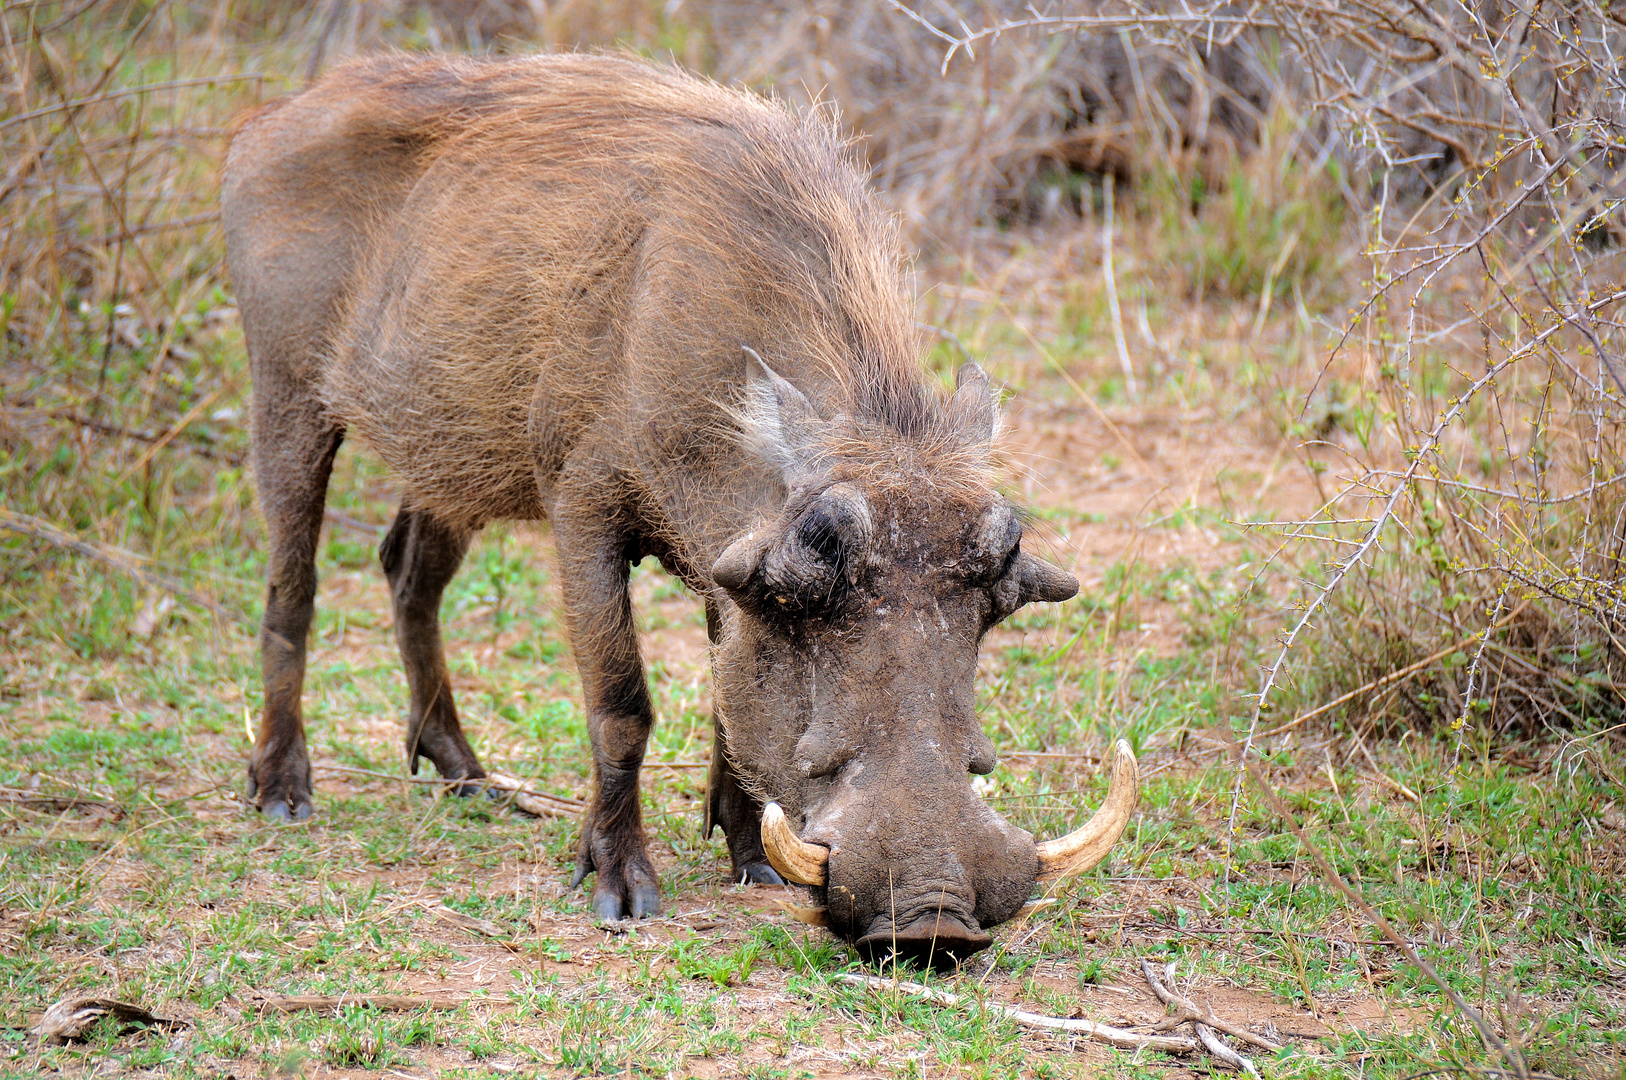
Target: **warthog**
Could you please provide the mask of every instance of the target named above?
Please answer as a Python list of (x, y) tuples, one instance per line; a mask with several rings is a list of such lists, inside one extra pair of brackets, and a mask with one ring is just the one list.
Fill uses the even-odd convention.
[(867, 950), (965, 956), (1028, 900), (1036, 880), (1092, 865), (1120, 833), (1134, 799), (1134, 761), (1121, 746), (1106, 806), (1077, 834), (1039, 846), (977, 797), (970, 776), (992, 770), (996, 756), (974, 713), (973, 680), (980, 638), (1022, 604), (1073, 597), (1075, 579), (1023, 549), (1021, 518), (994, 489), (989, 448), (998, 418), (986, 375), (967, 364), (951, 396), (936, 391), (922, 371), (899, 237), (829, 121), (627, 57), (561, 55), (497, 61), (394, 57), (354, 62), (249, 116), (231, 141), (222, 211), (253, 375), (253, 463), (271, 545), (262, 641), (265, 711), (249, 764), (249, 793), (269, 817), (305, 819), (313, 806), (300, 703), (326, 484), (341, 437), (354, 432), (396, 472), (406, 496), (380, 551), (410, 690), (407, 761), (426, 757), (449, 779), (485, 775), (458, 724), (439, 637), (438, 606), (474, 532), (493, 519), (549, 520), (592, 740), (594, 785), (579, 844), (576, 882), (596, 871), (591, 908), (606, 920), (655, 913), (660, 891), (640, 819), (639, 770), (654, 719), (628, 595), (629, 567), (650, 553), (704, 599), (714, 651), (715, 728), (706, 827), (723, 826), (737, 879), (810, 883), (830, 928)]

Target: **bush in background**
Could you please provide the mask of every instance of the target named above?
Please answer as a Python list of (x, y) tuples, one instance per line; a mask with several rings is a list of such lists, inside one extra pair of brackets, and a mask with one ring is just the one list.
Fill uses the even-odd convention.
[[(1147, 287), (1246, 304), (1262, 364), (1273, 367), (1287, 407), (1277, 420), (1326, 496), (1322, 512), (1269, 543), (1270, 562), (1305, 583), (1282, 650), (1259, 684), (1253, 732), (1267, 731), (1262, 708), (1338, 700), (1362, 718), (1525, 732), (1612, 716), (1620, 703), (1622, 500), (1619, 430), (1626, 387), (1620, 323), (1626, 114), (1618, 72), (1626, 27), (1598, 3), (1378, 6), (1281, 2), (1256, 6), (1089, 4), (1049, 17), (1008, 2), (912, 9), (882, 0), (700, 0), (610, 8), (581, 0), (545, 5), (506, 0), (329, 0), (319, 3), (107, 1), (8, 7), (0, 144), (0, 470), (8, 507), (108, 548), (133, 549), (165, 572), (196, 570), (195, 539), (216, 552), (245, 546), (242, 402), (246, 385), (215, 224), (216, 167), (233, 114), (304, 83), (339, 55), (373, 49), (629, 46), (839, 112), (927, 253), (960, 251), (994, 231), (1101, 213), (1109, 189), (1177, 279)], [(1293, 311), (1299, 335), (1323, 323), (1321, 362), (1306, 373), (1272, 335), (1270, 313)], [(6, 560), (5, 575), (44, 573), (44, 554)], [(1321, 663), (1288, 664), (1292, 648), (1313, 636)], [(225, 578), (219, 587), (246, 602), (253, 588)]]

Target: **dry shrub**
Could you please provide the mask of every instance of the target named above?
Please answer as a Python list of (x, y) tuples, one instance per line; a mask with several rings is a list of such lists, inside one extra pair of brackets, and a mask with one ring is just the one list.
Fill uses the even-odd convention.
[[(83, 4), (17, 5), (5, 11), (4, 111), (0, 121), (0, 390), (0, 448), (14, 455), (8, 475), (29, 469), (28, 505), (45, 506), (61, 488), (52, 518), (85, 524), (104, 515), (79, 499), (74, 488), (102, 470), (151, 465), (155, 446), (193, 447), (203, 458), (221, 457), (213, 413), (228, 406), (243, 389), (216, 354), (231, 314), (219, 265), (215, 164), (234, 112), (282, 89), (278, 80), (252, 71), (223, 72), (220, 58), (240, 28), (227, 7), (195, 10), (161, 3), (112, 5), (83, 12)], [(99, 457), (103, 446), (117, 448), (119, 463)], [(80, 458), (98, 456), (95, 469)]]
[[(919, 238), (958, 248), (968, 227), (992, 216), (1028, 218), (1076, 205), (1091, 174), (1130, 179), (1154, 167), (1183, 176), (1195, 172), (1218, 184), (1256, 139), (1280, 89), (1251, 40), (1176, 49), (1128, 32), (1100, 35), (1013, 32), (945, 66), (942, 40), (925, 22), (881, 1), (856, 3), (816, 0), (703, 0), (718, 77), (770, 88), (797, 103), (833, 102), (849, 128), (860, 134), (874, 174)], [(946, 25), (1019, 14), (1026, 6), (1014, 0), (980, 4), (943, 1), (932, 6), (931, 16)]]
[[(1626, 406), (1620, 314), (1626, 310), (1621, 137), (1626, 131), (1626, 89), (1618, 82), (1626, 25), (1595, 3), (1573, 0), (1555, 5), (1435, 5), (1400, 14), (1355, 5), (1274, 5), (1279, 34), (1357, 175), (1366, 176), (1368, 288), (1327, 359), (1320, 380), (1346, 383), (1348, 406), (1310, 455), (1336, 485), (1325, 511), (1296, 534), (1328, 547), (1299, 625), (1316, 626), (1329, 654), (1340, 641), (1348, 662), (1333, 668), (1343, 686), (1365, 685), (1427, 659), (1416, 679), (1393, 679), (1360, 700), (1362, 716), (1530, 735), (1549, 725), (1572, 727), (1619, 715), (1623, 669), (1621, 563), (1626, 507), (1620, 437)], [(1372, 631), (1350, 638), (1351, 623)]]
[(1346, 286), (1356, 298), (1308, 385), (1287, 388), (1296, 405), (1290, 424), (1326, 503), (1271, 544), (1271, 563), (1295, 570), (1304, 586), (1275, 656), (1261, 676), (1249, 738), (1295, 726), (1263, 723), (1268, 708), (1333, 699), (1366, 720), (1524, 733), (1618, 716), (1622, 700), (1621, 564), (1626, 508), (1619, 431), (1626, 399), (1621, 312), (1625, 310), (1626, 84), (1620, 83), (1626, 19), (1593, 0), (1527, 5), (1281, 0), (1251, 6), (1114, 3), (1047, 16), (1031, 10), (961, 22), (942, 7), (910, 9), (915, 23), (937, 39), (942, 64), (970, 75), (1008, 48), (1017, 67), (1036, 34), (1073, 38), (1048, 55), (1086, 55), (1090, 42), (1125, 41), (1178, 66), (1179, 57), (1243, 57), (1273, 108), (1245, 130), (1266, 147), (1288, 135), (1294, 148), (1250, 155), (1234, 142), (1221, 182), (1180, 108), (1215, 84), (1189, 75), (1184, 100), (1167, 78), (1134, 98), (1144, 200), (1186, 259), (1197, 292), (1210, 280), (1236, 295), (1260, 294), (1260, 318), (1288, 280), (1302, 314), (1303, 259), (1334, 248), (1339, 211), (1325, 196), (1334, 187), (1361, 230), (1363, 281)]
[[(1258, 300), (1259, 324), (1276, 299), (1300, 309), (1346, 294), (1358, 299), (1313, 382), (1297, 387), (1296, 428), (1326, 491), (1326, 509), (1282, 539), (1277, 559), (1309, 582), (1282, 656), (1309, 633), (1327, 665), (1271, 665), (1258, 700), (1268, 706), (1282, 675), (1294, 675), (1292, 702), (1324, 699), (1443, 655), (1350, 701), (1367, 715), (1455, 723), (1483, 715), (1495, 730), (1581, 721), (1618, 703), (1621, 505), (1620, 212), (1625, 124), (1617, 59), (1625, 32), (1618, 17), (1588, 0), (1540, 6), (1282, 2), (1250, 7), (1094, 3), (1056, 18), (1025, 13), (1013, 0), (903, 10), (884, 0), (689, 0), (685, 3), (340, 0), (304, 6), (280, 0), (103, 0), (8, 6), (0, 126), (0, 451), (13, 504), (114, 543), (152, 531), (165, 500), (206, 499), (242, 454), (241, 379), (214, 221), (215, 166), (232, 114), (253, 101), (285, 91), (346, 52), (462, 41), (473, 49), (628, 45), (807, 102), (833, 101), (921, 240), (960, 250), (972, 224), (1097, 208), (1103, 176), (1117, 177), (1185, 270), (1184, 290)], [(1365, 283), (1339, 281), (1338, 238), (1351, 224), (1363, 229)]]
[(249, 106), (298, 88), (330, 61), (349, 53), (387, 48), (423, 49), (456, 35), (549, 34), (574, 19), (569, 31), (613, 41), (619, 22), (581, 17), (594, 9), (586, 3), (553, 5), (539, 22), (531, 8), (497, 11), (490, 0), (468, 11), (451, 3), (259, 0), (186, 3), (175, 0), (76, 0), (8, 5), (0, 16), (0, 452), (12, 505), (117, 542), (144, 522), (114, 515), (132, 495), (145, 507), (160, 495), (175, 461), (235, 465), (244, 451), (240, 399), (246, 391), (218, 228), (218, 165), (234, 118)]

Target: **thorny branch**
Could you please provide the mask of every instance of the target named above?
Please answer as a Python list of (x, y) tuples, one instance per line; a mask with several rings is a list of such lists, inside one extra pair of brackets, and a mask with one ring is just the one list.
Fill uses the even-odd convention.
[[(1348, 680), (1362, 686), (1266, 733), (1280, 735), (1336, 707), (1355, 708), (1467, 647), (1474, 653), (1466, 671), (1433, 668), (1448, 687), (1437, 723), (1454, 722), (1456, 734), (1496, 709), (1580, 725), (1588, 708), (1568, 691), (1578, 673), (1520, 641), (1588, 632), (1625, 663), (1614, 627), (1623, 620), (1626, 537), (1625, 375), (1621, 371), (1626, 228), (1626, 19), (1603, 0), (1499, 0), (1481, 5), (1432, 0), (1259, 0), (1251, 4), (1121, 0), (999, 13), (978, 26), (925, 13), (957, 9), (882, 0), (928, 31), (942, 47), (942, 66), (1014, 35), (1117, 33), (1145, 50), (1199, 58), (1181, 69), (1194, 98), (1220, 89), (1204, 65), (1223, 47), (1278, 57), (1271, 109), (1290, 115), (1321, 149), (1313, 170), (1336, 162), (1338, 187), (1358, 217), (1369, 276), (1341, 319), (1296, 418), (1308, 469), (1326, 470), (1312, 453), (1328, 449), (1354, 466), (1310, 520), (1282, 523), (1282, 546), (1335, 544), (1336, 560), (1312, 554), (1301, 582), (1303, 599), (1261, 671), (1238, 761), (1224, 843), (1234, 844), (1245, 776), (1255, 767), (1262, 717), (1277, 702), (1297, 647), (1323, 622), (1363, 616), (1368, 596), (1426, 615), (1431, 641), (1413, 625), (1397, 631), (1418, 662), (1383, 662), (1392, 675)], [(1367, 427), (1317, 431), (1305, 416), (1315, 402), (1336, 394), (1367, 413)], [(1149, 138), (1163, 141), (1165, 161), (1202, 136), (1162, 109), (1142, 109)], [(1441, 982), (1442, 990), (1519, 1075), (1525, 1065), (1478, 1014)], [(1478, 326), (1478, 358), (1444, 360), (1436, 337)], [(1394, 932), (1340, 881), (1334, 883), (1389, 935)], [(1618, 695), (1619, 676), (1601, 671), (1595, 684)]]
[[(1494, 512), (1457, 496), (1503, 490), (1463, 471), (1461, 446), (1477, 423), (1504, 437), (1507, 466), (1523, 467), (1507, 435), (1509, 410), (1522, 410), (1514, 364), (1535, 357), (1549, 368), (1526, 424), (1534, 495), (1510, 494), (1524, 508), (1557, 506), (1545, 493), (1549, 468), (1544, 442), (1562, 394), (1567, 417), (1592, 429), (1574, 458), (1580, 474), (1568, 499), (1586, 507), (1585, 527), (1594, 526), (1593, 510), (1626, 471), (1609, 431), (1626, 420), (1618, 318), (1620, 262), (1606, 253), (1626, 243), (1626, 79), (1626, 21), (1599, 0), (1568, 0), (1542, 5), (1516, 0), (1476, 6), (1417, 0), (1261, 0), (1250, 4), (1110, 0), (1070, 9), (1028, 7), (976, 26), (895, 0), (882, 0), (939, 41), (945, 72), (957, 54), (1010, 35), (1120, 33), (1175, 54), (1209, 58), (1223, 45), (1281, 50), (1279, 102), (1289, 96), (1349, 177), (1369, 177), (1368, 191), (1352, 193), (1366, 219), (1371, 277), (1327, 355), (1323, 375), (1353, 352), (1362, 359), (1366, 381), (1381, 364), (1395, 430), (1384, 455), (1367, 448), (1368, 465), (1335, 499), (1373, 498), (1379, 508), (1354, 538), (1315, 533), (1350, 549), (1321, 582), (1305, 582), (1307, 600), (1262, 673), (1245, 747), (1252, 754), (1260, 714), (1269, 708), (1290, 652), (1353, 573), (1368, 578), (1390, 528), (1443, 505), (1467, 535), (1484, 535)], [(1432, 304), (1442, 289), (1462, 290), (1473, 273), (1462, 256), (1485, 252), (1486, 305), (1470, 309), (1486, 341), (1485, 367), (1435, 412), (1418, 377)], [(1503, 558), (1502, 579), (1545, 581), (1546, 553), (1534, 548)], [(1583, 586), (1582, 566), (1611, 545), (1595, 530), (1575, 538), (1567, 576)], [(1502, 586), (1493, 582), (1481, 591), (1483, 611), (1498, 601)], [(1171, 129), (1160, 134), (1175, 146), (1194, 133)], [(1229, 820), (1233, 830), (1242, 781), (1239, 771)], [(1561, 582), (1536, 588), (1563, 602)], [(1169, 110), (1153, 110), (1143, 119), (1154, 126)], [(1590, 356), (1595, 375), (1584, 372), (1576, 356)], [(1404, 323), (1392, 331), (1390, 309), (1400, 310)], [(1321, 385), (1320, 376), (1303, 399), (1308, 407)], [(1508, 291), (1528, 273), (1530, 289)], [(1303, 538), (1306, 521), (1288, 539)]]

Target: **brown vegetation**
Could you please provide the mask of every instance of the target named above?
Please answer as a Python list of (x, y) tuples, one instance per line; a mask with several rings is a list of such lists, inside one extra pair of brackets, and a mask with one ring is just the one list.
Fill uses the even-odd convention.
[[(113, 725), (126, 650), (207, 656), (255, 604), (235, 569), (260, 536), (244, 480), (243, 370), (214, 218), (217, 163), (233, 115), (294, 89), (348, 53), (464, 42), (477, 49), (626, 45), (839, 111), (922, 250), (920, 318), (943, 328), (930, 362), (941, 374), (971, 353), (1021, 390), (1013, 484), (1045, 512), (1094, 603), (1073, 621), (1000, 639), (988, 722), (1022, 734), (1011, 791), (1026, 827), (1052, 826), (1050, 793), (1093, 783), (1108, 724), (1189, 709), (1185, 683), (1137, 672), (1171, 656), (1200, 660), (1206, 682), (1250, 693), (1239, 714), (1311, 837), (1407, 911), (1409, 939), (1487, 958), (1476, 1005), (1539, 1066), (1578, 1075), (1598, 1062), (1539, 1048), (1551, 1009), (1519, 998), (1514, 962), (1558, 974), (1557, 998), (1577, 1002), (1618, 976), (1619, 903), (1605, 883), (1620, 863), (1622, 829), (1610, 747), (1620, 712), (1621, 120), (1619, 15), (1600, 5), (1281, 3), (1233, 10), (1099, 5), (1048, 17), (1008, 7), (921, 5), (909, 14), (881, 4), (701, 4), (597, 4), (424, 9), (396, 3), (27, 4), (5, 10), (0, 159), (0, 448), (6, 452), (3, 590), (11, 662), (0, 683), (9, 736), (52, 730), (55, 683), (83, 726)], [(1234, 866), (1301, 901), (1316, 879), (1277, 847), (1282, 822), (1194, 770), (1177, 800), (1140, 816), (1141, 847), (1106, 912), (1064, 903), (1087, 937), (1014, 936), (1009, 956), (1113, 948), (1223, 941), (1279, 973), (1326, 1020), (1356, 995), (1316, 982), (1311, 939), (1348, 960), (1377, 1000), (1417, 993), (1347, 910), (1272, 938), (1278, 912), (1190, 867)], [(229, 714), (199, 759), (229, 762), (203, 803), (245, 853), (265, 843), (236, 815), (237, 709), (253, 692), (228, 680), (208, 689)], [(342, 771), (351, 745), (396, 746), (395, 688), (382, 679), (317, 763)], [(494, 571), (489, 596), (460, 615), (470, 647), (494, 662), (525, 644), (501, 623), (514, 604)], [(1226, 734), (1179, 723), (1158, 730), (1157, 783), (1230, 751)], [(329, 516), (336, 552), (361, 548), (366, 573), (332, 575), (347, 604), (372, 587), (374, 527), (353, 505)], [(56, 966), (124, 980), (118, 951), (40, 937)], [(332, 638), (350, 649), (389, 620), (382, 592)], [(264, 923), (301, 872), (298, 862), (249, 889)], [(1057, 677), (1014, 692), (1005, 679), (1022, 650), (1038, 651)], [(482, 705), (482, 737), (513, 748), (532, 738)], [(698, 616), (661, 641), (665, 657), (703, 653)], [(680, 843), (662, 862), (715, 878), (716, 860)], [(10, 914), (6, 942), (22, 956), (44, 916)], [(597, 942), (567, 899), (555, 898), (563, 936)], [(116, 874), (89, 903), (110, 911), (128, 889)], [(694, 813), (700, 794), (674, 782), (670, 814)], [(322, 832), (312, 845), (368, 857), (357, 841)], [(1373, 733), (1432, 729), (1442, 738), (1379, 743)], [(389, 802), (412, 833), (390, 842), (411, 849), (416, 802)], [(120, 847), (104, 861), (124, 876), (147, 871)], [(52, 596), (73, 616), (30, 631)], [(464, 694), (516, 685), (456, 674)], [(1223, 690), (1193, 716), (1238, 714)], [(1145, 568), (1195, 567), (1147, 588)], [(1577, 1009), (1575, 1032), (1619, 1026)], [(160, 790), (178, 800), (194, 793), (175, 771)], [(1252, 555), (1241, 554), (1229, 522), (1246, 523)], [(110, 824), (70, 832), (112, 844)], [(1212, 899), (1223, 919), (1186, 922)], [(346, 798), (350, 773), (321, 773)], [(1435, 895), (1438, 880), (1482, 890)], [(77, 882), (79, 866), (40, 879)]]

